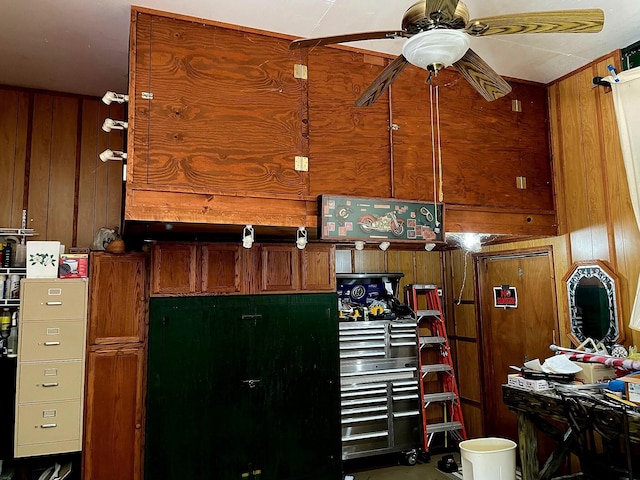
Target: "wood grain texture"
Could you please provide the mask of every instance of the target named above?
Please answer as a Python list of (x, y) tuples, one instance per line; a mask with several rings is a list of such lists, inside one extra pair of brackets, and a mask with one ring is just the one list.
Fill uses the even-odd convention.
[(51, 139), (52, 125), (53, 97), (48, 94), (34, 94), (33, 133), (31, 145), (31, 153), (29, 177), (28, 219), (29, 227), (48, 239), (54, 239), (47, 236), (47, 231), (49, 203), (49, 172), (52, 137)]
[(391, 197), (389, 150), (388, 109), (386, 94), (370, 107), (360, 108), (353, 106), (354, 102), (382, 70), (380, 66), (365, 61), (363, 54), (327, 48), (319, 48), (311, 51), (308, 58), (309, 68), (308, 90), (309, 120), (310, 194), (344, 194), (358, 196)]
[(146, 327), (148, 296), (148, 255), (139, 253), (129, 253), (121, 255), (97, 252), (92, 252), (90, 260), (90, 282), (88, 344), (93, 345), (132, 343), (143, 343), (146, 339)]
[(150, 104), (149, 131), (149, 154), (147, 168), (147, 181), (153, 185), (167, 184), (204, 187), (220, 190), (302, 195), (303, 174), (294, 170), (293, 157), (301, 154), (301, 80), (293, 78), (293, 66), (298, 55), (288, 51), (288, 42), (279, 39), (194, 23), (155, 17), (152, 19), (151, 86), (154, 96)]
[(304, 250), (299, 251), (300, 259), (300, 288), (305, 291), (336, 291), (336, 265), (335, 246), (330, 244), (308, 244)]
[(457, 365), (458, 365), (457, 373), (457, 377), (461, 399), (469, 400), (478, 402), (482, 402), (482, 397), (479, 379), (478, 353), (478, 346), (475, 342), (463, 341), (455, 340)]
[(199, 292), (208, 294), (225, 293), (244, 293), (245, 285), (242, 268), (242, 258), (244, 249), (238, 244), (207, 244), (199, 245), (201, 263), (200, 287)]
[(143, 473), (144, 402), (144, 372), (146, 360), (146, 351), (144, 347), (129, 347), (112, 347), (92, 348), (88, 355), (83, 457), (83, 478), (100, 479), (116, 478), (131, 480), (141, 480)]
[(14, 228), (20, 228), (21, 224), (23, 204), (27, 133), (28, 123), (28, 110), (29, 100), (28, 95), (25, 91), (12, 90), (0, 88), (0, 136), (0, 158), (2, 158), (3, 174), (0, 178), (0, 226)]
[(476, 35), (482, 36), (508, 34), (531, 33), (596, 33), (602, 30), (604, 23), (604, 12), (600, 9), (583, 9), (581, 10), (570, 10), (526, 13), (510, 14), (473, 19), (469, 23), (468, 31), (474, 34), (474, 27), (476, 23), (487, 25), (490, 27)]
[(199, 293), (198, 287), (197, 248), (196, 244), (190, 243), (173, 243), (169, 244), (155, 243), (152, 247), (151, 268), (151, 296), (190, 294)]
[(297, 248), (295, 246), (275, 245), (262, 245), (260, 251), (261, 264), (260, 265), (260, 275), (259, 292), (269, 292), (273, 293), (278, 292), (292, 292), (298, 290), (300, 285), (299, 268), (299, 257)]

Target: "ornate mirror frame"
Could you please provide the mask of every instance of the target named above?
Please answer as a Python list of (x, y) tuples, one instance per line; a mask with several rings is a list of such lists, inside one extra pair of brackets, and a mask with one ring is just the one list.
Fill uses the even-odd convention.
[(594, 278), (601, 282), (606, 292), (609, 306), (608, 316), (609, 320), (609, 327), (603, 339), (592, 339), (596, 342), (600, 341), (607, 346), (622, 342), (624, 338), (624, 330), (619, 317), (619, 290), (620, 286), (618, 276), (602, 261), (595, 260), (586, 262), (578, 262), (573, 264), (571, 269), (563, 279), (566, 286), (568, 305), (568, 317), (567, 334), (575, 345), (579, 345), (587, 338), (582, 331), (582, 323), (576, 300), (576, 290), (581, 280), (585, 278)]

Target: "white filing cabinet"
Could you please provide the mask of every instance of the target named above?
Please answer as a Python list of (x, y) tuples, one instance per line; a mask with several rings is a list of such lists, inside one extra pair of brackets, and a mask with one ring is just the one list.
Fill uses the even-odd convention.
[(16, 395), (16, 413), (14, 453), (15, 458), (80, 451), (82, 446), (83, 405), (88, 283), (88, 278), (73, 279), (24, 279), (21, 284), (19, 338)]

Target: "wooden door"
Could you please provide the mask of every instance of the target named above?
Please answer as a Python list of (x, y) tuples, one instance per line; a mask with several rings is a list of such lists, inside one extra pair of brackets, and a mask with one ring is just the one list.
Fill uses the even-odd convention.
[(151, 295), (162, 295), (193, 294), (199, 292), (197, 281), (198, 276), (197, 255), (197, 245), (193, 243), (155, 243), (152, 248), (152, 284)]
[(201, 273), (201, 292), (213, 294), (218, 293), (243, 293), (244, 287), (244, 282), (242, 282), (242, 267), (241, 258), (244, 249), (238, 244), (205, 244), (200, 247), (201, 251), (202, 272)]
[(299, 290), (299, 257), (298, 250), (295, 246), (279, 245), (261, 245), (260, 279), (259, 292), (280, 292), (287, 293)]
[[(483, 372), (485, 433), (517, 440), (516, 416), (502, 403), (501, 385), (506, 383), (508, 374), (514, 372), (509, 365), (521, 366), (525, 360), (538, 358), (542, 362), (554, 353), (548, 348), (554, 342), (558, 326), (555, 287), (551, 251), (536, 251), (529, 254), (480, 256), (476, 260), (480, 306), (481, 360), (484, 364)], [(494, 306), (493, 289), (504, 285), (514, 288), (517, 295), (517, 308), (498, 308)]]
[(144, 414), (144, 391), (142, 387), (144, 371), (145, 349), (141, 345), (128, 347), (102, 347), (91, 351), (88, 356), (87, 383), (87, 393), (85, 401), (85, 426), (83, 456), (83, 478), (94, 480), (142, 480), (142, 446)]
[(120, 255), (105, 253), (92, 253), (90, 263), (91, 267), (90, 278), (90, 305), (88, 339), (88, 345), (122, 343), (133, 343), (142, 342), (146, 340), (147, 270), (147, 255), (136, 253)]
[(300, 274), (301, 278), (301, 289), (305, 291), (336, 291), (335, 262), (335, 246), (326, 244), (309, 244), (305, 249), (300, 252), (301, 260), (301, 270)]

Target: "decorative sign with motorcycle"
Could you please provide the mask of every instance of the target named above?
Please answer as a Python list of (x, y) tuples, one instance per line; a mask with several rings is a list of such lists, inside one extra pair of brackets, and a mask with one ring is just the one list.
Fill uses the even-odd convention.
[(378, 240), (382, 241), (391, 240), (429, 242), (436, 243), (444, 241), (443, 213), (444, 209), (443, 204), (406, 201), (393, 199), (362, 198), (342, 196), (320, 195), (321, 215), (320, 222), (320, 239), (337, 241), (344, 240)]

